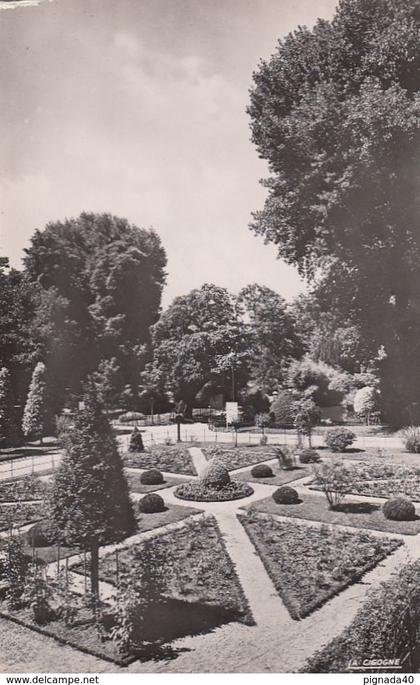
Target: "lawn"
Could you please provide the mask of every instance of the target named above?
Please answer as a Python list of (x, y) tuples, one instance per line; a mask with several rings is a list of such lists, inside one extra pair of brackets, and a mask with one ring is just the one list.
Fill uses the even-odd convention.
[(332, 529), (326, 526), (317, 527), (292, 521), (279, 521), (269, 516), (259, 515), (252, 512), (245, 516), (241, 516), (240, 520), (260, 556), (269, 575), (293, 619), (299, 619), (305, 617), (348, 586), (358, 581), (368, 571), (374, 568), (378, 563), (402, 544), (401, 540), (377, 537), (365, 531), (347, 532)]
[[(180, 521), (192, 515), (202, 513), (201, 510), (188, 506), (172, 505), (167, 505), (166, 509), (162, 512), (157, 512), (148, 514), (138, 513), (137, 518), (138, 528), (135, 534), (142, 533), (172, 523)], [(60, 552), (60, 558), (64, 560), (66, 556), (70, 557), (81, 553), (78, 549), (61, 546), (60, 549), (55, 545), (43, 547), (37, 547), (35, 551), (38, 559), (47, 564), (57, 560)], [(24, 549), (25, 553), (32, 558), (32, 548), (30, 544), (27, 544)], [(84, 574), (83, 564), (78, 564), (71, 569)]]
[(152, 446), (143, 452), (128, 452), (124, 454), (124, 465), (129, 467), (146, 469), (151, 468), (156, 468), (163, 471), (188, 475), (197, 475), (192, 459), (186, 446), (181, 444), (179, 445), (156, 445)]
[(239, 445), (236, 447), (232, 445), (225, 445), (220, 444), (216, 445), (208, 446), (202, 448), (203, 453), (208, 460), (218, 457), (224, 462), (226, 467), (230, 470), (253, 465), (276, 458), (275, 452), (273, 446), (247, 445)]
[(129, 485), (130, 490), (135, 493), (144, 494), (150, 492), (164, 489), (184, 483), (190, 480), (189, 478), (175, 477), (167, 476), (162, 484), (146, 485), (140, 482), (141, 474), (129, 472), (126, 471), (126, 475)]
[[(201, 517), (197, 519), (191, 519), (180, 529), (162, 534), (154, 539), (154, 548), (164, 553), (167, 584), (165, 594), (174, 599), (180, 599), (204, 607), (209, 605), (218, 607), (228, 614), (231, 619), (251, 625), (253, 621), (247, 601), (237, 577), (233, 563), (227, 553), (216, 521), (211, 517)], [(141, 554), (143, 542), (119, 551), (119, 567), (121, 576), (131, 568), (135, 556)], [(113, 584), (116, 583), (115, 553), (111, 553), (100, 559), (100, 579)]]
[(312, 474), (312, 469), (309, 467), (305, 468), (300, 466), (289, 470), (280, 469), (277, 464), (270, 464), (274, 474), (274, 477), (262, 478), (256, 478), (252, 476), (251, 469), (235, 474), (235, 479), (248, 482), (262, 483), (267, 485), (280, 486)]
[(247, 510), (256, 511), (267, 514), (316, 521), (324, 523), (339, 524), (363, 529), (402, 534), (413, 535), (420, 533), (420, 516), (411, 521), (393, 521), (386, 519), (382, 512), (380, 505), (366, 502), (343, 501), (336, 510), (329, 509), (326, 499), (323, 495), (309, 494), (304, 496), (301, 502), (297, 504), (276, 504), (272, 497), (268, 497), (249, 506)]

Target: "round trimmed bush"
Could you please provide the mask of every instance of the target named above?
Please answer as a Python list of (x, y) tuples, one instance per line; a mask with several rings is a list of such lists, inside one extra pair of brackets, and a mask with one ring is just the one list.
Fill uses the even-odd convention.
[(349, 446), (355, 441), (356, 435), (351, 431), (347, 429), (343, 428), (337, 428), (326, 432), (325, 438), (325, 443), (332, 451), (337, 452), (344, 452), (348, 446)]
[(36, 548), (41, 547), (46, 547), (50, 546), (54, 544), (54, 535), (53, 531), (51, 527), (51, 522), (47, 519), (45, 520), (39, 521), (36, 523), (27, 531), (26, 536), (29, 545)]
[(140, 482), (145, 485), (154, 485), (163, 484), (164, 480), (162, 473), (157, 469), (153, 468), (145, 471), (141, 474), (140, 478)]
[(289, 486), (282, 486), (275, 491), (272, 495), (273, 500), (278, 504), (295, 504), (299, 502), (299, 497), (297, 491), (293, 488)]
[(415, 517), (415, 508), (413, 503), (408, 498), (400, 496), (397, 496), (390, 499), (383, 504), (382, 510), (385, 517), (390, 520), (403, 521), (413, 520)]
[(302, 464), (315, 463), (320, 461), (320, 457), (317, 451), (313, 449), (309, 448), (304, 448), (296, 452), (299, 458), (299, 460)]
[(161, 512), (165, 510), (165, 504), (163, 498), (159, 495), (155, 493), (149, 493), (142, 498), (139, 502), (138, 507), (140, 512), (145, 513), (154, 513)]
[(209, 463), (201, 475), (199, 480), (205, 487), (216, 488), (220, 488), (225, 486), (230, 483), (230, 477), (229, 472), (222, 461), (218, 459), (212, 459)]
[(274, 476), (274, 474), (270, 466), (269, 466), (265, 464), (256, 464), (251, 470), (251, 475), (256, 478), (269, 478)]

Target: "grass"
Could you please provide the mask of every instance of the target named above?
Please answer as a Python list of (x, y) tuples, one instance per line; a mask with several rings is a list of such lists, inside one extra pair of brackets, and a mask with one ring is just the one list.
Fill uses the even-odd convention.
[(124, 465), (130, 467), (146, 469), (151, 468), (156, 468), (162, 471), (182, 474), (187, 475), (197, 475), (192, 459), (186, 446), (182, 445), (156, 445), (152, 446), (143, 452), (128, 452), (124, 454)]
[(289, 470), (281, 470), (278, 465), (269, 464), (274, 473), (274, 477), (262, 478), (256, 478), (252, 476), (251, 469), (235, 474), (235, 479), (250, 482), (261, 483), (276, 486), (280, 486), (310, 475), (312, 473), (312, 469), (299, 466)]
[[(138, 528), (135, 534), (142, 533), (172, 523), (180, 521), (192, 515), (201, 513), (201, 511), (195, 508), (187, 506), (171, 505), (167, 505), (165, 511), (148, 514), (137, 514), (137, 518)], [(59, 553), (64, 564), (65, 557), (71, 557), (83, 553), (80, 549), (63, 546), (52, 545), (44, 547), (35, 547), (37, 559), (47, 564), (57, 561)], [(29, 543), (24, 546), (24, 552), (27, 556), (32, 557), (32, 548)], [(79, 564), (71, 569), (83, 573), (83, 564)]]
[(325, 496), (311, 494), (304, 497), (299, 504), (276, 504), (271, 496), (249, 506), (249, 510), (272, 515), (285, 516), (293, 518), (316, 521), (330, 524), (338, 524), (362, 529), (409, 535), (417, 535), (420, 531), (420, 516), (411, 521), (393, 521), (386, 519), (382, 512), (380, 505), (367, 502), (355, 502), (345, 500), (336, 510), (329, 509)]
[(140, 474), (132, 473), (126, 471), (126, 475), (130, 490), (136, 493), (143, 494), (164, 489), (190, 481), (189, 478), (173, 477), (167, 476), (164, 481), (164, 482), (160, 484), (148, 485), (141, 483)]
[(230, 470), (253, 465), (262, 462), (274, 459), (276, 455), (273, 446), (247, 445), (238, 445), (238, 446), (218, 444), (202, 448), (204, 455), (209, 460), (215, 457), (219, 458), (224, 462), (226, 467)]
[[(227, 553), (216, 521), (211, 517), (191, 519), (180, 529), (162, 534), (153, 540), (154, 548), (163, 551), (165, 559), (165, 573), (167, 580), (166, 594), (171, 598), (181, 598), (190, 602), (221, 607), (232, 612), (233, 619), (251, 625), (253, 621), (247, 601), (237, 577), (233, 563)], [(143, 542), (119, 551), (119, 567), (121, 576), (130, 570), (135, 554), (141, 554)], [(116, 580), (115, 554), (109, 554), (100, 559), (100, 580), (115, 584)]]
[(291, 521), (281, 522), (269, 516), (252, 513), (240, 518), (241, 522), (254, 545), (267, 571), (293, 619), (299, 619), (307, 616), (329, 599), (360, 579), (366, 572), (374, 568), (378, 563), (402, 544), (400, 540), (376, 537), (366, 531), (350, 532), (331, 529), (325, 526), (317, 527)]

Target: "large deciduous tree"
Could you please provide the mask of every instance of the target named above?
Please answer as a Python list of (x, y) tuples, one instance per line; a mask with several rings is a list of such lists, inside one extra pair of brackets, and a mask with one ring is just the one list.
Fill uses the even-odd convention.
[(84, 408), (77, 413), (74, 426), (62, 435), (65, 449), (63, 460), (55, 477), (49, 504), (50, 515), (57, 538), (68, 545), (77, 545), (91, 553), (91, 587), (93, 595), (97, 597), (99, 584), (98, 571), (98, 551), (100, 545), (121, 540), (136, 529), (136, 523), (121, 459), (111, 427), (98, 402), (93, 386), (90, 386), (84, 398)]
[(199, 289), (195, 289), (185, 296), (177, 297), (152, 328), (153, 352), (153, 368), (148, 371), (157, 379), (161, 379), (162, 389), (173, 394), (175, 400), (183, 400), (190, 407), (196, 405), (207, 405), (211, 396), (220, 392), (231, 398), (245, 385), (248, 378), (249, 343), (248, 330), (240, 323), (235, 300), (226, 289), (210, 284), (205, 284)]
[(139, 228), (124, 219), (109, 215), (82, 213), (78, 218), (48, 224), (44, 230), (35, 232), (25, 258), (26, 276), (30, 281), (38, 284), (39, 291), (34, 332), (41, 336), (43, 351), (51, 378), (51, 394), (55, 410), (61, 409), (65, 395), (79, 394), (84, 379), (94, 371), (103, 376), (106, 363), (107, 379), (115, 386), (107, 389), (107, 397), (117, 396), (129, 387), (129, 393), (135, 400), (139, 374), (145, 363), (145, 347), (150, 343), (149, 328), (158, 318), (161, 294), (165, 278), (166, 257), (158, 237), (153, 231)]
[(268, 192), (264, 209), (254, 214), (253, 230), (278, 246), (279, 256), (297, 266), (301, 274), (316, 282), (317, 294), (325, 309), (335, 309), (360, 328), (362, 335), (379, 354), (383, 406), (387, 419), (397, 423), (407, 420), (411, 403), (416, 401), (420, 384), (420, 167), (418, 163), (420, 136), (420, 12), (417, 0), (342, 0), (332, 21), (319, 20), (312, 30), (302, 27), (279, 42), (276, 52), (269, 61), (261, 63), (255, 75), (250, 107), (253, 140), (261, 157), (269, 161), (270, 178), (264, 182)]
[(256, 386), (265, 392), (270, 392), (283, 382), (286, 371), (291, 360), (302, 355), (303, 351), (302, 343), (296, 333), (294, 320), (287, 308), (287, 303), (280, 295), (266, 286), (251, 284), (240, 291), (238, 298), (238, 303), (245, 325), (249, 327), (251, 352), (250, 359), (251, 376)]

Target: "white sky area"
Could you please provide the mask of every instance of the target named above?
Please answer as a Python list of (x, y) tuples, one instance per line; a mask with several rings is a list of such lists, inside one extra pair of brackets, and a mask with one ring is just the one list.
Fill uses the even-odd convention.
[(300, 24), (312, 25), (318, 16), (331, 18), (336, 0), (112, 0), (16, 0), (12, 2), (0, 1), (0, 15), (0, 137), (0, 254), (8, 256), (14, 266), (20, 268), (22, 253), (36, 227), (42, 229), (47, 222), (78, 215), (82, 211), (111, 212), (143, 227), (153, 226), (160, 236), (168, 255), (168, 277), (163, 304), (209, 281), (235, 292), (252, 281), (265, 284), (289, 299), (304, 287), (293, 268), (276, 259), (276, 249), (248, 230), (251, 212), (263, 206), (265, 191), (257, 181), (268, 173), (250, 140), (249, 119), (245, 112), (253, 72), (260, 59), (273, 54), (278, 39)]

